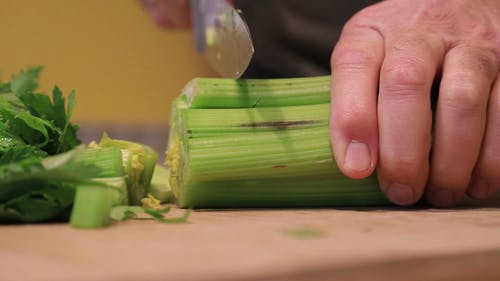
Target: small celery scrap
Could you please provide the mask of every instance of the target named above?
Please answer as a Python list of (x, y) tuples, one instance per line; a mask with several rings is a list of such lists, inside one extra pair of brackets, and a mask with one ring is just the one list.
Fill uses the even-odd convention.
[(305, 239), (312, 239), (321, 238), (325, 237), (325, 235), (322, 231), (314, 229), (306, 228), (299, 228), (295, 229), (290, 229), (283, 232), (286, 236), (289, 236), (294, 238)]
[(110, 215), (110, 219), (114, 221), (124, 221), (132, 219), (137, 219), (141, 220), (146, 219), (153, 219), (159, 222), (169, 224), (186, 223), (191, 213), (190, 209), (184, 211), (183, 216), (170, 218), (164, 217), (172, 210), (168, 207), (164, 207), (153, 209), (145, 207), (135, 206), (116, 206), (111, 209)]
[[(163, 214), (170, 210), (160, 205), (173, 198), (168, 181), (168, 171), (157, 164), (157, 153), (149, 147), (143, 144), (129, 141), (112, 139), (105, 132), (99, 143), (92, 142), (88, 151), (97, 152), (91, 157), (86, 157), (95, 161), (104, 151), (115, 150), (114, 157), (107, 162), (108, 167), (104, 170), (109, 172), (102, 175), (100, 179), (95, 179), (91, 185), (80, 185), (77, 189), (71, 220), (72, 226), (80, 228), (98, 228), (108, 225), (113, 221), (121, 221), (134, 218), (141, 214), (146, 214), (159, 221), (165, 222), (171, 220), (164, 218)], [(156, 198), (154, 194), (160, 195), (162, 199)], [(140, 204), (144, 205), (142, 207), (136, 206)]]
[(160, 202), (160, 200), (156, 199), (153, 195), (149, 194), (148, 195), (148, 196), (142, 199), (141, 200), (142, 206), (145, 208), (156, 210), (160, 210), (162, 208)]
[(133, 205), (137, 205), (141, 204), (141, 199), (145, 197), (151, 181), (157, 163), (158, 155), (152, 148), (146, 145), (130, 141), (111, 139), (105, 132), (98, 145), (100, 147), (108, 147), (110, 146), (120, 148), (122, 151), (122, 163), (127, 177), (126, 177), (128, 189), (129, 202)]
[(165, 215), (171, 211), (170, 207), (162, 206), (160, 201), (152, 195), (148, 193), (148, 197), (141, 199), (142, 207), (136, 206), (119, 206), (112, 208), (110, 218), (115, 221), (123, 221), (133, 219), (148, 219), (152, 218), (159, 222), (166, 223), (183, 223), (187, 222), (189, 215), (190, 217), (191, 210), (185, 210), (183, 215), (179, 217), (170, 218), (166, 218)]
[(164, 166), (157, 164), (154, 169), (154, 172), (147, 193), (153, 196), (161, 202), (159, 203), (173, 203), (175, 198), (174, 197), (172, 189), (169, 182), (170, 170)]

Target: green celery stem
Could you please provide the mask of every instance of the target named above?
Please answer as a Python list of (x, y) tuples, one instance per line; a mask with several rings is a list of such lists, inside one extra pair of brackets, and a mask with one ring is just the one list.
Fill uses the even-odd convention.
[(332, 152), (329, 133), (330, 77), (312, 77), (306, 78), (245, 80), (198, 78), (188, 83), (182, 94), (173, 104), (169, 142), (167, 150), (167, 163), (170, 169), (170, 185), (179, 205), (186, 208), (255, 207), (307, 207), (330, 206), (361, 206), (384, 205), (390, 203), (379, 189), (375, 173), (364, 179), (351, 179), (344, 176), (335, 164)]
[(100, 228), (110, 224), (110, 216), (113, 200), (115, 196), (112, 192), (117, 192), (111, 188), (100, 186), (82, 185), (77, 188), (70, 220), (71, 226), (78, 228)]

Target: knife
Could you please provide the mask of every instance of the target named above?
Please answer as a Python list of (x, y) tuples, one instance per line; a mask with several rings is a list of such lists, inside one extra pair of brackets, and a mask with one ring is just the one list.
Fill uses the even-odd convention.
[(192, 24), (194, 43), (196, 50), (205, 57), (210, 66), (222, 77), (233, 78), (237, 79), (242, 75), (248, 66), (253, 55), (254, 49), (250, 33), (248, 27), (242, 18), (239, 11), (235, 9), (225, 0), (190, 0)]

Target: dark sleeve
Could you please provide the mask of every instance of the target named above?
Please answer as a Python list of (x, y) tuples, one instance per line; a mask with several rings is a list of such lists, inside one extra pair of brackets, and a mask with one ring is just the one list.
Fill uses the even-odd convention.
[(255, 48), (255, 53), (251, 63), (244, 75), (245, 78), (273, 77), (293, 77), (325, 75), (330, 73), (329, 61), (331, 53), (343, 26), (348, 19), (358, 11), (365, 7), (378, 2), (378, 0), (272, 0), (265, 1), (251, 0), (236, 0), (235, 4), (242, 12), (251, 32)]

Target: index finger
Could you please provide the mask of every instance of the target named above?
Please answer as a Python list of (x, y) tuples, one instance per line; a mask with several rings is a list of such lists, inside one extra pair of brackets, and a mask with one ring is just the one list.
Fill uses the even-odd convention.
[(367, 27), (356, 27), (352, 28), (346, 27), (343, 32), (334, 50), (331, 60), (332, 73), (331, 96), (330, 135), (334, 154), (338, 167), (346, 176), (354, 178), (362, 178), (372, 174), (377, 164), (378, 150), (377, 103), (377, 97), (379, 74), (384, 55), (383, 38), (377, 31)]

